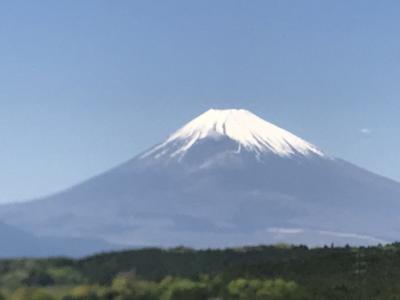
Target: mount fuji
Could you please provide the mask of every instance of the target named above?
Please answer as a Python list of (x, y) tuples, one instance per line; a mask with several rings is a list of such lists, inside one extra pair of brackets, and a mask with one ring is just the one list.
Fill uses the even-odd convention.
[(211, 109), (191, 121), (171, 135), (163, 142), (140, 154), (131, 160), (109, 171), (59, 193), (42, 199), (0, 207), (0, 215), (2, 222), (42, 237), (73, 238), (90, 238), (128, 247), (135, 246), (160, 246), (221, 247), (251, 244), (266, 244), (283, 242), (312, 245), (335, 244), (351, 244), (364, 245), (390, 242), (400, 239), (400, 184), (329, 155), (312, 144), (287, 131), (267, 122), (246, 110), (217, 110)]

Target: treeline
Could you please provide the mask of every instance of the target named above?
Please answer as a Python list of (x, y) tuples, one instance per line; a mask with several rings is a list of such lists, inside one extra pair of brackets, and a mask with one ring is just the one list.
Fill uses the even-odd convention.
[(205, 300), (209, 299), (232, 300), (275, 300), (308, 299), (312, 300), (349, 299), (400, 299), (400, 243), (385, 246), (367, 247), (327, 247), (310, 249), (304, 246), (289, 246), (285, 245), (250, 247), (219, 250), (195, 250), (183, 248), (167, 249), (144, 249), (102, 254), (78, 260), (64, 258), (0, 260), (0, 299), (69, 300), (89, 299), (98, 300), (106, 299), (157, 300)]

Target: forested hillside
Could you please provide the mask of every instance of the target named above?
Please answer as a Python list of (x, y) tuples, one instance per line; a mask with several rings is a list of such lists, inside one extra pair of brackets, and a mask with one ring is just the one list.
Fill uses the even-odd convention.
[(218, 299), (222, 300), (315, 299), (400, 299), (400, 243), (391, 245), (363, 248), (346, 247), (342, 248), (328, 247), (310, 249), (304, 246), (289, 246), (285, 245), (253, 247), (218, 250), (194, 250), (183, 248), (167, 249), (144, 249), (102, 254), (78, 260), (64, 258), (4, 260), (0, 261), (0, 272), (1, 298), (14, 300), (21, 299), (47, 300), (56, 299), (71, 300), (86, 299), (179, 300), (197, 300)]

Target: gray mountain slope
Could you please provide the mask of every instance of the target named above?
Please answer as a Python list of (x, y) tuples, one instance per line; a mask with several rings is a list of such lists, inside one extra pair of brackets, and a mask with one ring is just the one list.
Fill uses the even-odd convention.
[(0, 258), (31, 257), (48, 257), (63, 256), (80, 257), (99, 252), (118, 248), (119, 246), (115, 245), (99, 240), (92, 239), (74, 238), (44, 237), (37, 237), (32, 234), (16, 228), (12, 226), (0, 223)]
[[(311, 244), (317, 244), (333, 242), (368, 243), (396, 240), (399, 233), (400, 187), (398, 183), (376, 175), (341, 160), (316, 157), (300, 157), (282, 158), (270, 155), (257, 159), (250, 153), (242, 152), (239, 156), (225, 150), (226, 156), (221, 154), (221, 142), (229, 149), (236, 147), (235, 143), (210, 140), (195, 147), (206, 147), (208, 152), (206, 161), (202, 155), (195, 157), (196, 150), (201, 155), (204, 151), (196, 148), (192, 154), (180, 162), (153, 162), (137, 158), (104, 174), (49, 198), (2, 208), (0, 212), (3, 219), (10, 224), (44, 235), (70, 237), (92, 237), (105, 239), (111, 242), (133, 245), (153, 245), (170, 246), (182, 244), (199, 247), (235, 245), (245, 243), (271, 243), (279, 241), (293, 241)], [(215, 146), (216, 150), (212, 155), (210, 149)]]
[(171, 138), (112, 170), (50, 197), (25, 203), (0, 207), (0, 217), (5, 222), (42, 236), (55, 236), (63, 238), (94, 238), (129, 246), (165, 246), (220, 247), (250, 244), (286, 242), (313, 245), (330, 244), (375, 244), (398, 240), (400, 236), (400, 183), (377, 175), (342, 160), (331, 157), (321, 152), (314, 146), (302, 140), (272, 128), (274, 135), (264, 134), (262, 123), (253, 131), (240, 132), (243, 112), (233, 112), (234, 119), (225, 113), (214, 122), (208, 115), (204, 124), (190, 123)]

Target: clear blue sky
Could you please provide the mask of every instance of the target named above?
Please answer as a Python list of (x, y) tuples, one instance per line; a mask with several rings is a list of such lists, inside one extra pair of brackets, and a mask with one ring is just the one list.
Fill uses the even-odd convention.
[(55, 192), (119, 164), (159, 141), (187, 121), (209, 108), (246, 108), (316, 144), (327, 152), (389, 177), (400, 180), (400, 83), (400, 1), (287, 1), (283, 0), (225, 1), (149, 1), (12, 1), (0, 2), (0, 202), (28, 199)]

